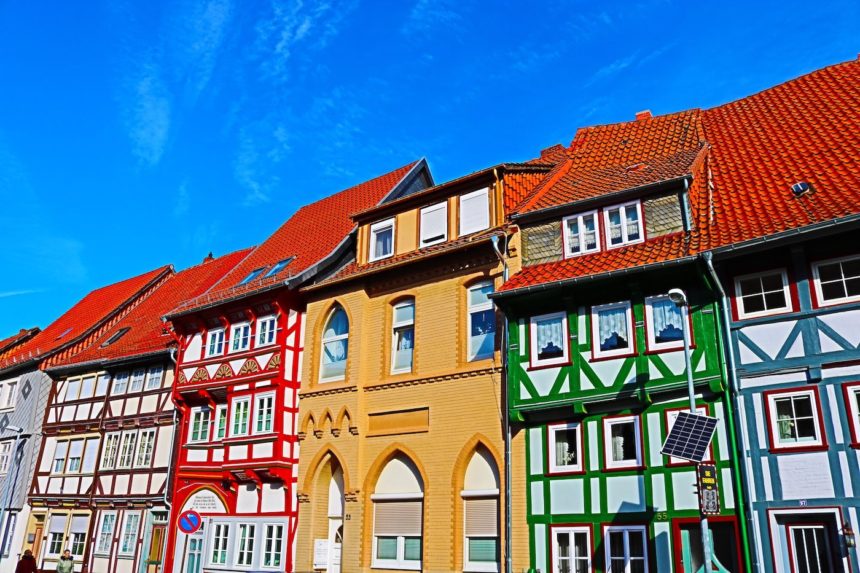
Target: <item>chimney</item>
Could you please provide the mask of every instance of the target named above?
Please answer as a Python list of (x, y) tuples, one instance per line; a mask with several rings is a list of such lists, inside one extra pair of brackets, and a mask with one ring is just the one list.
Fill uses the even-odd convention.
[(652, 118), (652, 114), (651, 111), (646, 109), (647, 110), (640, 111), (635, 114), (635, 117), (636, 121), (641, 121)]
[(204, 258), (202, 262), (205, 263), (209, 262), (215, 259), (212, 252), (209, 252), (207, 256)]

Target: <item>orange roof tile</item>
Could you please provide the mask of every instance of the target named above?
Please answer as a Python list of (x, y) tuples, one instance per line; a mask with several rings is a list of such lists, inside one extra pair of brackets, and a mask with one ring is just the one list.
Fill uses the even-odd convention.
[(36, 335), (40, 330), (39, 326), (28, 329), (22, 329), (17, 333), (0, 341), (0, 356), (9, 351), (15, 346), (22, 343), (29, 338)]

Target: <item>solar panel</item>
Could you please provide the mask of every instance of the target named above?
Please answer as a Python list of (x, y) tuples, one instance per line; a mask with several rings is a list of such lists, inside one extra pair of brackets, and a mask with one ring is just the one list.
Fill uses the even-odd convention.
[(661, 449), (662, 454), (698, 463), (704, 459), (716, 428), (717, 418), (691, 413), (687, 411), (681, 411), (678, 415), (674, 424)]

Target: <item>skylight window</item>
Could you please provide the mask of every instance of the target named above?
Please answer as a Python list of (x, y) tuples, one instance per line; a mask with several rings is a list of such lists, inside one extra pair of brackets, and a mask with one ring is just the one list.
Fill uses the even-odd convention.
[(290, 257), (280, 261), (273, 266), (265, 275), (266, 278), (271, 277), (277, 275), (281, 271), (293, 261), (295, 257)]
[(113, 334), (110, 338), (101, 345), (102, 347), (106, 347), (111, 345), (117, 341), (125, 335), (131, 328), (129, 327), (124, 327), (119, 330)]
[(67, 329), (57, 336), (55, 340), (58, 340), (62, 338), (68, 334), (72, 331), (72, 327), (67, 328)]
[(266, 267), (261, 267), (254, 270), (244, 279), (240, 282), (240, 286), (248, 283), (259, 277), (264, 271)]

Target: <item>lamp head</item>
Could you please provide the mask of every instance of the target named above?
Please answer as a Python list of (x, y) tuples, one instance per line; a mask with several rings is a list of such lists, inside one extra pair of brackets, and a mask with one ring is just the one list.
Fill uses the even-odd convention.
[(682, 289), (675, 288), (668, 291), (668, 296), (675, 305), (679, 307), (687, 305), (687, 299), (686, 295)]

